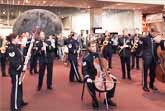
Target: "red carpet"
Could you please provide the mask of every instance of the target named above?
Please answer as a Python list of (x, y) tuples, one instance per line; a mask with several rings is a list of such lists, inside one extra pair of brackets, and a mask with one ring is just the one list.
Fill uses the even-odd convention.
[[(22, 110), (25, 111), (91, 111), (93, 110), (91, 106), (91, 99), (86, 88), (85, 92), (84, 99), (82, 103), (80, 99), (82, 88), (82, 84), (76, 83), (71, 83), (68, 81), (69, 67), (64, 66), (60, 61), (55, 60), (54, 66), (53, 81), (53, 90), (51, 91), (47, 90), (46, 85), (46, 75), (45, 78), (44, 83), (41, 91), (39, 93), (37, 90), (38, 74), (31, 76), (28, 71), (26, 77), (24, 81), (24, 100), (28, 102), (29, 104)], [(151, 92), (147, 93), (143, 92), (141, 82), (142, 75), (140, 70), (135, 70), (137, 69), (132, 70), (132, 76), (133, 80), (132, 81), (126, 80), (121, 80), (121, 73), (120, 62), (119, 57), (115, 55), (113, 59), (112, 67), (113, 67), (112, 71), (113, 73), (118, 79), (120, 83), (117, 86), (115, 97), (112, 99), (117, 103), (118, 107), (116, 108), (110, 109), (110, 111), (165, 111), (165, 84), (163, 84), (157, 81), (155, 82), (157, 87), (160, 90), (157, 92)], [(10, 101), (10, 90), (11, 86), (10, 79), (9, 77), (5, 78), (0, 77), (0, 111), (9, 111)], [(101, 111), (105, 111), (106, 106), (102, 104), (104, 97), (102, 93), (100, 98), (98, 97), (99, 102), (100, 100), (100, 109)], [(81, 64), (81, 61), (78, 63)]]

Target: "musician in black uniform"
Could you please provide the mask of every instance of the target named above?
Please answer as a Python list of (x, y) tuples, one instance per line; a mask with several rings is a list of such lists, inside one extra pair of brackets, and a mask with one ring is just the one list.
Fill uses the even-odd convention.
[[(84, 82), (88, 83), (87, 84), (87, 86), (89, 90), (88, 89), (90, 96), (91, 94), (92, 100), (92, 104), (93, 108), (98, 108), (99, 106), (98, 101), (96, 95), (96, 91), (97, 91), (95, 87), (95, 85), (93, 81), (94, 81), (97, 74), (97, 71), (94, 65), (94, 59), (100, 56), (98, 56), (98, 53), (96, 53), (96, 43), (94, 42), (89, 42), (88, 45), (88, 52), (87, 54), (83, 59), (82, 71), (84, 76)], [(112, 96), (113, 98), (114, 96), (115, 91), (116, 83), (114, 83), (114, 87), (111, 90), (106, 93), (107, 101), (110, 106), (118, 106), (111, 100)], [(113, 78), (114, 82), (116, 81), (116, 78), (115, 77)], [(104, 99), (104, 103), (106, 103), (105, 101)]]
[(68, 38), (67, 42), (67, 46), (69, 51), (68, 56), (69, 61), (71, 65), (70, 70), (69, 81), (72, 82), (73, 82), (75, 78), (77, 81), (78, 82), (82, 82), (81, 79), (81, 77), (78, 70), (78, 59), (77, 61), (79, 46), (78, 41), (74, 39), (74, 32), (71, 32), (70, 38)]
[(0, 37), (0, 60), (1, 68), (2, 76), (4, 77), (8, 76), (6, 74), (6, 50), (5, 52), (6, 47), (5, 46), (7, 45), (3, 46), (4, 45), (3, 41), (4, 43), (4, 39), (1, 38), (1, 35)]
[(132, 55), (132, 64), (131, 68), (134, 69), (135, 63), (135, 59), (136, 61), (136, 69), (140, 69), (139, 62), (139, 60), (142, 55), (142, 43), (143, 45), (142, 41), (141, 36), (139, 33), (139, 29), (137, 27), (135, 30), (135, 35), (133, 35), (133, 37), (131, 39), (131, 43), (132, 47), (131, 51)]
[(18, 47), (17, 48), (16, 41), (16, 35), (14, 34), (9, 34), (11, 35), (7, 36), (7, 40), (9, 43), (7, 50), (7, 54), (6, 52), (9, 62), (9, 72), (11, 79), (12, 86), (11, 93), (11, 106), (10, 104), (11, 111), (20, 111), (20, 110), (23, 106), (28, 105), (26, 104), (28, 103), (24, 102), (23, 97), (23, 87), (21, 83), (21, 85), (17, 84), (19, 83), (19, 78), (23, 69), (24, 56), (23, 55)]
[(53, 35), (53, 37), (55, 41), (54, 45), (55, 43), (54, 53), (55, 59), (59, 59), (58, 48), (58, 39), (57, 35)]
[[(122, 74), (122, 79), (125, 79), (126, 77), (126, 70), (127, 68), (127, 76), (129, 80), (131, 80), (130, 67), (130, 63), (131, 49), (131, 42), (129, 37), (128, 36), (127, 29), (124, 29), (123, 32), (123, 34), (121, 38), (120, 37), (118, 41), (119, 45), (119, 54), (121, 62)], [(125, 70), (125, 66), (126, 64), (126, 69)]]
[[(154, 31), (152, 28), (151, 30), (147, 36), (143, 38), (143, 64), (144, 62), (143, 67), (144, 74), (143, 77), (144, 75), (143, 80), (143, 90), (147, 92), (151, 91), (149, 89), (149, 88), (153, 90), (157, 90), (158, 89), (154, 86), (155, 78), (156, 75), (155, 74), (157, 59), (158, 60), (156, 52), (157, 48), (158, 45), (154, 42), (154, 38), (155, 36), (153, 31)], [(149, 74), (150, 78), (149, 87), (148, 89), (147, 78), (148, 74), (148, 70), (150, 71)]]
[(41, 32), (40, 35), (41, 40), (35, 45), (38, 47), (39, 63), (39, 74), (38, 87), (38, 91), (40, 91), (42, 87), (43, 81), (44, 76), (46, 67), (47, 67), (47, 89), (51, 90), (52, 88), (52, 78), (53, 74), (52, 76), (53, 72), (53, 62), (54, 54), (53, 54), (55, 46), (54, 46), (55, 44), (51, 42), (51, 40), (50, 39), (46, 40), (45, 41), (45, 36), (44, 32)]
[(108, 67), (111, 68), (112, 68), (112, 62), (113, 48), (113, 42), (110, 37), (110, 33), (107, 32), (106, 34), (105, 41), (104, 39), (103, 46), (105, 47), (101, 47), (104, 49), (102, 49), (102, 53), (105, 59), (106, 58), (108, 61)]
[[(34, 70), (34, 73), (38, 73), (37, 68), (37, 62), (38, 58), (37, 51), (38, 49), (36, 45), (38, 42), (36, 39), (35, 41), (32, 48), (30, 62), (30, 74), (34, 74), (33, 73)], [(31, 35), (30, 39), (29, 37), (26, 43), (26, 47), (24, 49), (24, 54), (26, 57), (27, 52), (31, 42), (32, 38), (31, 37), (33, 36)]]

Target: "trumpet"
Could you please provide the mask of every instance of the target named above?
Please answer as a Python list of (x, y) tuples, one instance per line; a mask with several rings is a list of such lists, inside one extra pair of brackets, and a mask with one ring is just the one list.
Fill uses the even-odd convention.
[(108, 43), (108, 40), (104, 40), (106, 41), (103, 41), (103, 45), (105, 46), (108, 45), (109, 41)]
[(139, 38), (137, 37), (135, 37), (135, 41), (132, 48), (131, 47), (131, 52), (135, 52), (135, 51), (138, 47)]

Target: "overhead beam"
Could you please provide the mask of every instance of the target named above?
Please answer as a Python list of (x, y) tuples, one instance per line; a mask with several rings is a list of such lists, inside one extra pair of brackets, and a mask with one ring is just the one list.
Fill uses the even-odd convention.
[(165, 5), (165, 0), (95, 0), (98, 1), (103, 1), (114, 2), (127, 3), (135, 3), (148, 4), (162, 5)]

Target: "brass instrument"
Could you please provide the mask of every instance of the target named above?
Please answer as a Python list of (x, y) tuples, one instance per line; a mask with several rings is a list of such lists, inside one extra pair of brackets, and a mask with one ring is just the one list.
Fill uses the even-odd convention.
[(7, 48), (8, 48), (7, 43), (7, 42), (4, 38), (1, 48), (0, 46), (0, 51), (3, 55), (5, 53)]
[(103, 51), (106, 45), (107, 46), (109, 42), (109, 37), (106, 37), (104, 41), (103, 40), (103, 45), (101, 47), (101, 51), (103, 54)]
[(105, 40), (103, 43), (104, 46), (108, 45), (108, 40)]
[(127, 47), (132, 48), (130, 46), (126, 44), (126, 41), (124, 37), (123, 43), (124, 42), (122, 47), (121, 45), (119, 52), (118, 50), (119, 55), (124, 48), (129, 48)]
[(138, 36), (135, 36), (134, 41), (133, 47), (131, 48), (131, 52), (136, 52), (134, 51), (138, 48), (138, 44), (139, 40)]

